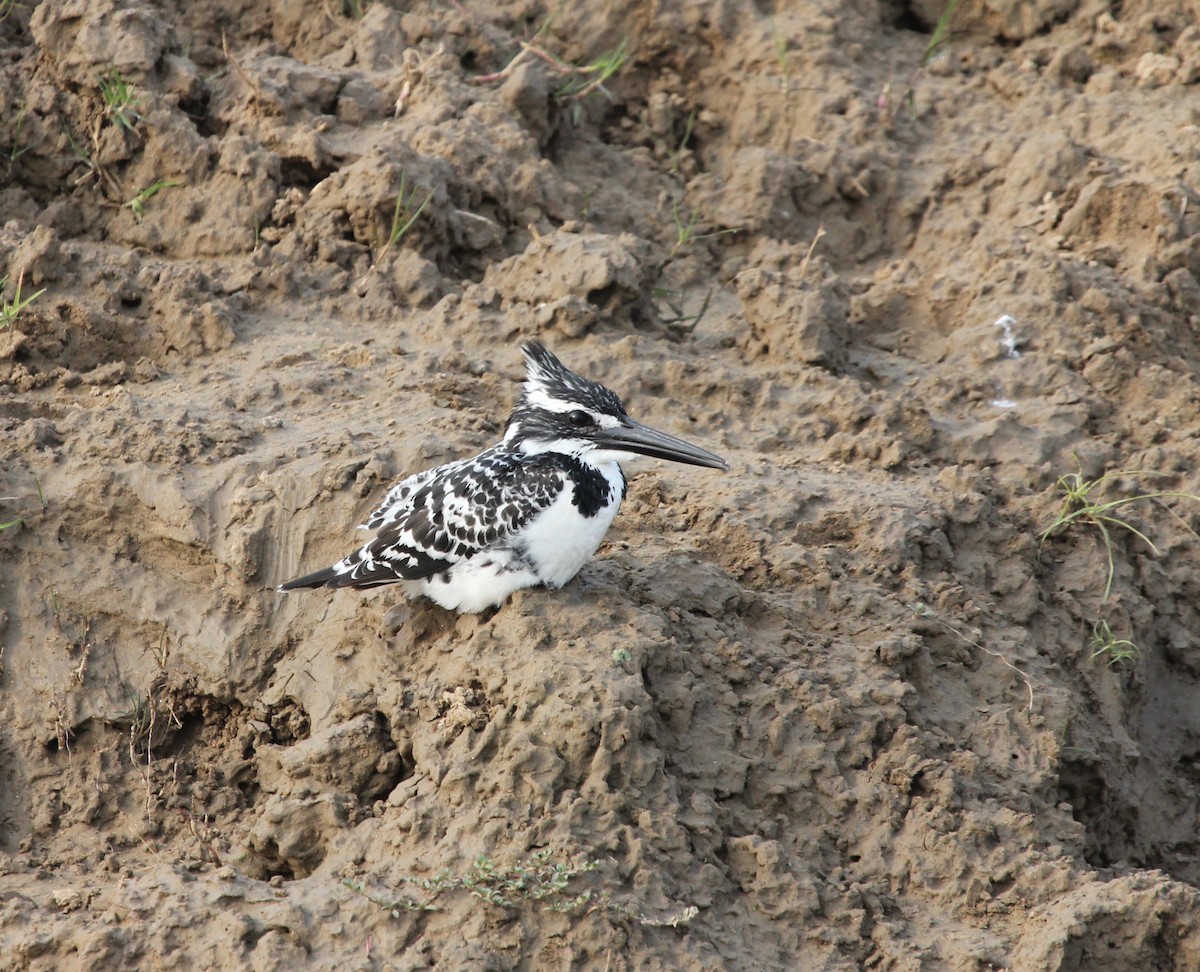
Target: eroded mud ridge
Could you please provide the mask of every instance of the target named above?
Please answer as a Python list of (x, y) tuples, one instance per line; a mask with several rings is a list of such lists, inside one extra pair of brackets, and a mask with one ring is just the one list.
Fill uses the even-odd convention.
[[(1199, 494), (1200, 388), (1200, 31), (1185, 0), (966, 2), (939, 35), (940, 3), (499, 4), (373, 0), (255, 4), (49, 0), (0, 5), (0, 456), (0, 967), (7, 969), (1109, 969), (1200, 969), (1200, 651)], [(643, 461), (601, 554), (562, 592), (520, 592), (492, 618), (459, 617), (388, 591), (278, 596), (276, 583), (337, 558), (392, 479), (494, 442), (521, 378), (518, 341), (533, 337), (621, 394), (638, 417), (729, 457), (729, 474)]]

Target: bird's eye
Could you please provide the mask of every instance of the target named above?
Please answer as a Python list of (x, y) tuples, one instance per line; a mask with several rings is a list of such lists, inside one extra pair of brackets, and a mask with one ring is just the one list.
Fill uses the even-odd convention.
[(582, 428), (593, 425), (595, 420), (585, 411), (577, 409), (568, 412), (566, 416), (568, 421), (573, 427)]

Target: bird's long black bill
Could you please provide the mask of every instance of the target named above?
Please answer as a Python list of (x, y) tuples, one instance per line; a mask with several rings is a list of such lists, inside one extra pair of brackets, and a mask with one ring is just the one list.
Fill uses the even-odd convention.
[(626, 417), (620, 426), (602, 431), (595, 439), (598, 445), (612, 450), (639, 454), (661, 459), (724, 470), (728, 469), (727, 462), (715, 454), (663, 432), (643, 425)]

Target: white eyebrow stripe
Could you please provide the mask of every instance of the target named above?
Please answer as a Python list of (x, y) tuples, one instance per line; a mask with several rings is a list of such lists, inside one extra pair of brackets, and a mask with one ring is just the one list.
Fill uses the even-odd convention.
[(532, 386), (526, 385), (525, 398), (530, 405), (554, 413), (564, 413), (581, 407), (576, 403), (550, 397), (541, 386)]
[[(603, 425), (611, 417), (584, 406), (577, 402), (552, 398), (540, 387), (526, 388), (525, 398), (528, 404), (545, 411), (557, 414), (562, 414), (577, 410), (584, 411), (598, 423)], [(612, 419), (615, 425), (616, 420)]]

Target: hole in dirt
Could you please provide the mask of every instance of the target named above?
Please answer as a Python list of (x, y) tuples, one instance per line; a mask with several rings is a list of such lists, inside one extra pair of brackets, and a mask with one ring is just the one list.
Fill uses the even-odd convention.
[(1181, 755), (1175, 764), (1180, 774), (1186, 778), (1195, 785), (1200, 785), (1200, 752), (1192, 752)]
[(615, 284), (610, 285), (592, 290), (587, 293), (587, 301), (601, 310), (607, 310), (617, 294), (617, 288)]
[(1015, 875), (1010, 875), (993, 879), (989, 881), (989, 888), (992, 898), (998, 898), (1010, 890), (1017, 884), (1017, 879)]
[(159, 755), (165, 757), (171, 757), (183, 754), (198, 738), (205, 725), (205, 714), (201, 711), (191, 711), (178, 716), (179, 723), (174, 732), (166, 742)]
[(258, 874), (260, 880), (269, 880), (275, 877), (279, 877), (286, 881), (296, 880), (297, 871), (285, 860), (280, 857), (279, 847), (275, 841), (270, 840), (260, 852)]
[(910, 4), (904, 3), (897, 7), (892, 6), (891, 26), (899, 30), (909, 31), (924, 34), (930, 34), (932, 30), (931, 26), (918, 16)]
[(266, 721), (271, 730), (270, 742), (280, 745), (290, 745), (302, 740), (309, 738), (311, 726), (307, 711), (295, 700), (287, 699), (268, 708)]
[(204, 138), (215, 137), (223, 137), (228, 127), (225, 123), (209, 114), (204, 114), (200, 116), (191, 116), (192, 121), (199, 135)]
[(56, 739), (51, 739), (43, 742), (43, 748), (46, 753), (53, 755), (63, 750), (64, 746), (63, 741)]
[(1087, 834), (1085, 858), (1093, 867), (1109, 867), (1120, 861), (1132, 859), (1130, 837), (1135, 828), (1137, 808), (1121, 805), (1110, 790), (1100, 766), (1093, 762), (1065, 761), (1060, 768), (1059, 791), (1064, 801), (1070, 804), (1073, 818), (1085, 827)]
[(256, 781), (252, 779), (239, 781), (235, 784), (244, 801), (243, 805), (247, 807), (253, 807), (262, 791)]
[[(1200, 863), (1195, 854), (1195, 823), (1200, 807), (1200, 682), (1189, 672), (1170, 665), (1162, 655), (1146, 652), (1142, 658), (1144, 686), (1140, 692), (1110, 681), (1099, 684), (1113, 693), (1107, 704), (1096, 708), (1077, 724), (1078, 739), (1087, 739), (1087, 750), (1066, 750), (1059, 772), (1059, 793), (1086, 832), (1085, 859), (1094, 866), (1107, 867), (1122, 864), (1161, 870), (1188, 884), (1200, 883)], [(1112, 713), (1117, 713), (1118, 725), (1111, 724)]]
[(43, 748), (45, 752), (52, 755), (64, 752), (69, 756), (74, 745), (79, 742), (86, 733), (87, 729), (86, 723), (75, 727), (60, 727), (56, 736), (44, 741)]
[(311, 189), (329, 175), (332, 169), (319, 168), (306, 159), (298, 157), (285, 157), (281, 158), (281, 186), (288, 187), (296, 186), (307, 189)]

